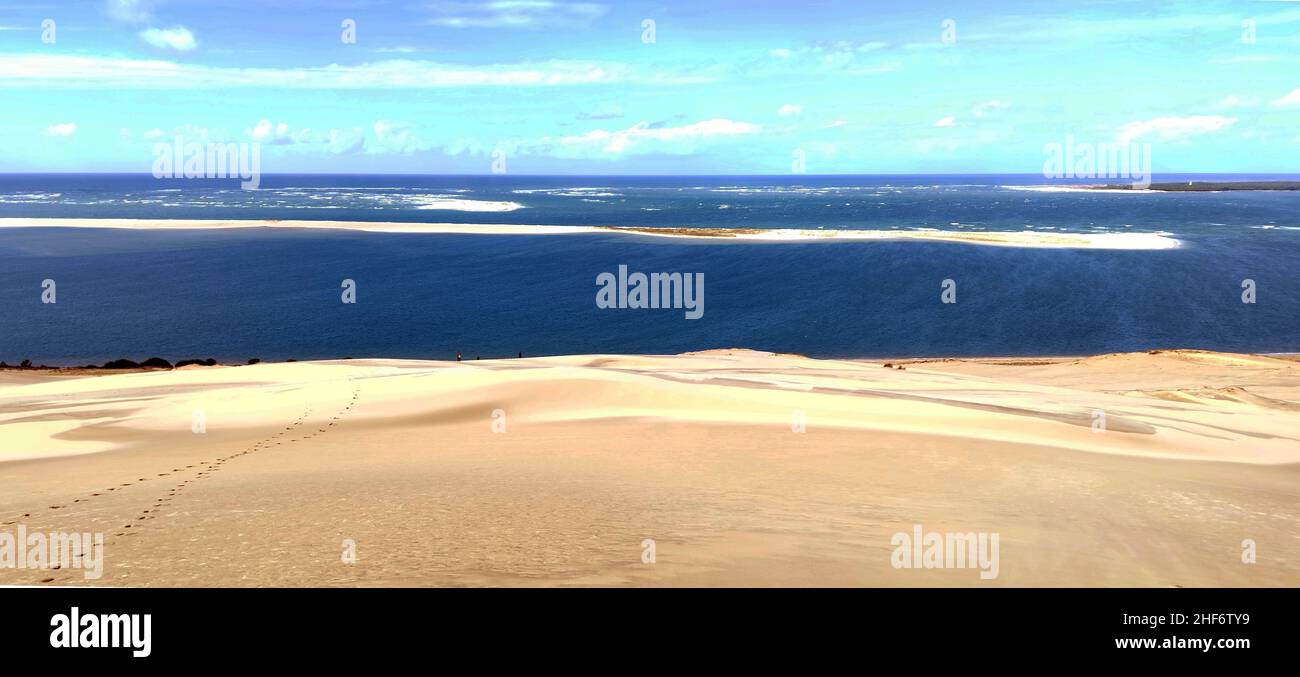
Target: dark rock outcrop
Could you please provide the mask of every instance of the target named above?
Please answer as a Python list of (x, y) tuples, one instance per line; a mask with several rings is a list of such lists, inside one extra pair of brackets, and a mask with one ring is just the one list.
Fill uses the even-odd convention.
[(174, 365), (177, 368), (194, 365), (203, 366), (215, 366), (217, 363), (215, 359), (211, 358), (205, 359), (187, 359), (179, 361)]

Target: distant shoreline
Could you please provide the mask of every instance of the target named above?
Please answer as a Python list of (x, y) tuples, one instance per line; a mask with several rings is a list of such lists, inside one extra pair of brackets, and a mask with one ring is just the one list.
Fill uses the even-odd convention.
[(1165, 192), (1212, 192), (1235, 191), (1300, 191), (1300, 181), (1189, 181), (1187, 182), (1165, 182), (1153, 183), (1141, 189), (1129, 184), (1108, 184), (1096, 186), (1079, 186), (1088, 190), (1143, 190)]
[(290, 220), (15, 218), (0, 218), (0, 228), (107, 228), (141, 230), (207, 230), (263, 228), (321, 229), (381, 233), (499, 235), (548, 235), (621, 234), (660, 237), (760, 242), (893, 241), (911, 240), (1025, 248), (1134, 250), (1178, 249), (1182, 242), (1164, 233), (1125, 232), (1119, 233), (1053, 233), (1034, 231), (863, 230), (654, 227), (428, 223)]

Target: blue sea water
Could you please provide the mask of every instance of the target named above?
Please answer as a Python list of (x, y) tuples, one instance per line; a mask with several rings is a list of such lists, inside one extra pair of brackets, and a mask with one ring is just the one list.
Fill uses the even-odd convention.
[[(1046, 192), (1022, 188), (1045, 182), (1033, 176), (604, 177), (266, 176), (259, 191), (241, 191), (235, 181), (163, 180), (131, 175), (0, 175), (0, 218), (268, 219), (669, 227), (1167, 233), (1183, 246), (1164, 250), (1037, 249), (910, 241), (760, 242), (699, 241), (620, 234), (510, 236), (382, 233), (290, 229), (171, 231), (0, 227), (0, 360), (76, 365), (118, 358), (314, 359), (350, 356), (428, 358), (596, 353), (667, 353), (735, 346), (829, 357), (1056, 355), (1182, 347), (1255, 352), (1300, 352), (1300, 192), (1172, 193)], [(633, 271), (704, 273), (704, 316), (688, 321), (682, 309), (598, 309), (596, 277), (623, 264)], [(357, 281), (357, 304), (340, 303), (342, 279)], [(941, 304), (941, 282), (957, 282), (957, 304)], [(41, 303), (44, 279), (57, 282), (57, 304)], [(1255, 280), (1257, 303), (1242, 303), (1242, 279)], [(1293, 177), (1168, 177), (1156, 180), (1287, 178)]]

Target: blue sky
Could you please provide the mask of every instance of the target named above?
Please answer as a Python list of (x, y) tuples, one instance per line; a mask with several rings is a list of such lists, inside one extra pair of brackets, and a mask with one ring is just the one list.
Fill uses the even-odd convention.
[[(181, 136), (187, 141), (259, 142), (264, 173), (314, 172), (488, 173), (494, 151), (504, 152), (509, 172), (532, 174), (785, 174), (802, 157), (808, 173), (1040, 172), (1046, 144), (1063, 141), (1151, 143), (1153, 168), (1160, 172), (1298, 172), (1300, 162), (1300, 2), (1278, 0), (885, 2), (767, 1), (568, 2), (540, 0), (421, 2), (101, 0), (72, 1), (0, 0), (0, 171), (151, 171), (154, 144)], [(344, 20), (355, 21), (355, 42), (344, 41)], [(646, 20), (653, 21), (654, 41), (646, 41)]]

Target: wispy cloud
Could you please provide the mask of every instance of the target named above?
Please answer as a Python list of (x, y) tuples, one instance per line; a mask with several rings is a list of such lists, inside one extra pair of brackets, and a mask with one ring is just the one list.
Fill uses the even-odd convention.
[(351, 155), (356, 154), (379, 155), (409, 154), (432, 149), (433, 145), (420, 142), (409, 124), (387, 120), (378, 120), (367, 128), (362, 126), (353, 126), (315, 129), (311, 127), (295, 127), (286, 122), (264, 118), (242, 131), (242, 137), (223, 128), (211, 128), (189, 124), (181, 125), (166, 131), (155, 128), (141, 134), (142, 138), (150, 142), (178, 140), (182, 143), (226, 143), (246, 138), (261, 144), (266, 148), (277, 148), (279, 153), (290, 153), (305, 157), (322, 155)]
[(391, 88), (399, 89), (489, 86), (558, 86), (627, 83), (631, 82), (664, 85), (710, 82), (709, 76), (661, 71), (642, 71), (620, 62), (552, 61), (514, 64), (464, 65), (412, 60), (386, 60), (356, 65), (331, 65), (305, 68), (240, 68), (192, 65), (163, 60), (40, 54), (0, 54), (0, 85), (11, 87), (148, 88), (261, 87), (330, 89)]
[(555, 140), (560, 145), (599, 149), (602, 153), (617, 154), (639, 150), (673, 152), (672, 148), (665, 148), (662, 144), (685, 142), (687, 146), (677, 150), (687, 150), (690, 144), (716, 137), (727, 137), (754, 134), (761, 131), (761, 125), (721, 118), (715, 118), (676, 127), (642, 122), (624, 130), (595, 130), (579, 135), (565, 136)]
[(117, 21), (136, 24), (150, 22), (152, 17), (151, 3), (146, 0), (105, 0), (105, 11), (109, 17)]
[(802, 115), (804, 108), (801, 104), (783, 104), (777, 111), (778, 116), (790, 118), (793, 117), (798, 117)]
[(427, 24), (457, 28), (533, 28), (584, 25), (604, 15), (608, 9), (600, 4), (585, 2), (558, 2), (550, 0), (496, 0), (481, 3), (461, 2), (440, 2), (427, 7), (435, 15), (427, 20)]
[[(1169, 11), (1145, 16), (1130, 16), (1097, 18), (1063, 16), (1056, 20), (1049, 21), (1043, 16), (1028, 16), (1008, 19), (1000, 23), (1003, 34), (994, 37), (1000, 42), (1045, 41), (1085, 41), (1091, 43), (1116, 40), (1171, 38), (1225, 34), (1233, 37), (1240, 31), (1242, 15), (1225, 13), (1219, 14), (1189, 11)], [(1252, 17), (1260, 25), (1282, 25), (1300, 22), (1300, 10), (1288, 9)], [(962, 41), (969, 40), (968, 36), (962, 36)]]
[(981, 118), (991, 117), (1004, 110), (1010, 107), (1009, 103), (999, 100), (991, 100), (976, 105), (971, 109), (971, 113), (974, 117)]
[(46, 128), (46, 134), (59, 137), (70, 137), (76, 133), (78, 126), (73, 122), (53, 124)]
[(1259, 103), (1258, 99), (1251, 97), (1244, 97), (1236, 95), (1228, 95), (1216, 102), (1213, 106), (1218, 109), (1228, 110), (1253, 107)]
[(1284, 96), (1271, 102), (1270, 106), (1277, 108), (1283, 108), (1300, 107), (1300, 87)]
[(889, 66), (889, 70), (895, 70), (898, 64), (894, 63), (882, 65), (875, 60), (878, 54), (889, 47), (888, 43), (881, 41), (834, 41), (811, 44), (795, 48), (780, 48), (768, 50), (767, 54), (772, 61), (791, 67), (807, 67), (812, 66), (829, 70), (879, 72), (882, 67)]
[(1121, 126), (1118, 132), (1119, 143), (1127, 143), (1152, 137), (1161, 141), (1183, 141), (1195, 135), (1218, 132), (1228, 128), (1237, 122), (1238, 118), (1223, 116), (1188, 116), (1182, 117), (1167, 116), (1127, 123)]
[(608, 104), (602, 104), (591, 110), (578, 113), (574, 118), (578, 120), (601, 120), (616, 119), (624, 117), (624, 112), (622, 107), (618, 105)]

